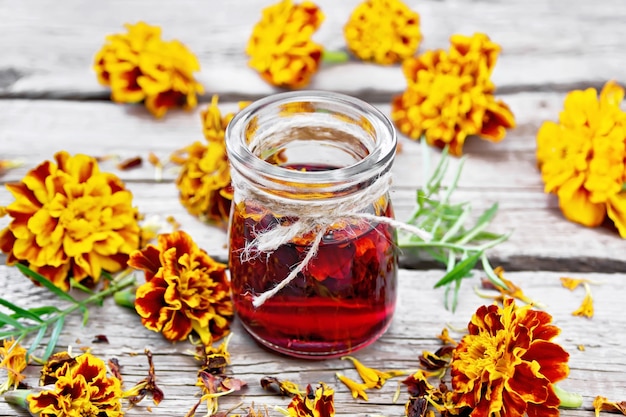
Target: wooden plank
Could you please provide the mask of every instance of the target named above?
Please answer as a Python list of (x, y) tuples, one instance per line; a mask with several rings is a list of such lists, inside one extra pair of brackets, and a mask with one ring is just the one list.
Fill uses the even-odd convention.
[[(0, 183), (18, 180), (30, 169), (62, 149), (74, 153), (84, 153), (96, 156), (115, 155), (122, 159), (138, 156), (146, 157), (152, 151), (165, 161), (173, 151), (197, 141), (203, 141), (200, 113), (207, 105), (203, 105), (191, 112), (173, 111), (163, 119), (156, 120), (140, 105), (118, 105), (107, 102), (85, 102), (34, 100), (0, 100), (0, 159), (21, 159), (24, 163), (22, 168), (9, 171), (0, 178)], [(468, 139), (464, 151), (470, 156), (461, 185), (477, 187), (540, 187), (541, 183), (535, 164), (535, 135), (543, 120), (556, 120), (563, 104), (564, 93), (520, 93), (500, 96), (511, 108), (517, 118), (517, 126), (498, 144), (474, 138)], [(415, 187), (422, 181), (422, 159), (420, 145), (399, 134), (402, 149), (396, 157), (395, 169), (403, 174), (397, 180), (397, 185)], [(125, 180), (153, 180), (154, 172), (148, 163), (142, 168), (117, 173)], [(223, 113), (237, 111), (237, 103), (225, 102), (219, 105)], [(390, 104), (386, 102), (372, 102), (386, 115), (390, 115)], [(175, 179), (175, 171), (165, 169), (164, 179)], [(103, 163), (103, 169), (115, 170), (115, 162)], [(434, 151), (434, 164), (438, 153)], [(522, 171), (525, 175), (512, 175)]]
[[(194, 0), (155, 3), (149, 0), (128, 2), (116, 0), (87, 9), (80, 0), (67, 0), (61, 8), (48, 0), (35, 0), (27, 2), (3, 2), (0, 6), (0, 49), (3, 53), (0, 69), (0, 97), (108, 98), (107, 90), (98, 85), (91, 69), (93, 56), (102, 45), (107, 34), (121, 32), (123, 23), (142, 20), (162, 26), (164, 39), (180, 39), (199, 57), (202, 68), (199, 78), (209, 91), (234, 96), (259, 96), (274, 91), (246, 66), (245, 45), (254, 24), (260, 17), (261, 9), (269, 4), (262, 0), (235, 0), (200, 9)], [(486, 33), (504, 49), (492, 78), (502, 92), (526, 90), (569, 89), (574, 86), (599, 85), (612, 78), (626, 83), (626, 57), (620, 53), (625, 33), (626, 10), (620, 0), (558, 2), (507, 0), (480, 2), (465, 0), (407, 2), (421, 15), (423, 42), (420, 50), (448, 47), (448, 37), (454, 33), (471, 34), (477, 31)], [(353, 62), (345, 65), (323, 68), (310, 87), (381, 97), (404, 90), (405, 82), (399, 69)], [(351, 11), (361, 0), (334, 1), (317, 0), (327, 19), (314, 38), (331, 50), (344, 48), (342, 29)]]
[[(595, 303), (595, 315), (591, 320), (572, 316), (571, 312), (578, 307), (583, 297), (582, 289), (571, 292), (559, 284), (560, 273), (539, 271), (533, 272), (508, 273), (507, 277), (520, 285), (530, 297), (547, 305), (546, 311), (554, 317), (554, 323), (563, 330), (557, 340), (570, 354), (570, 377), (560, 384), (562, 388), (582, 394), (585, 400), (581, 410), (562, 410), (561, 415), (565, 417), (590, 415), (591, 403), (596, 394), (623, 401), (626, 390), (626, 351), (622, 348), (626, 340), (623, 334), (626, 319), (622, 312), (622, 296), (626, 288), (626, 275), (592, 273), (575, 275), (582, 278), (588, 278), (602, 283), (591, 287)], [(142, 327), (138, 318), (134, 313), (107, 300), (102, 308), (94, 307), (87, 327), (81, 327), (79, 315), (71, 316), (62, 334), (59, 349), (69, 346), (76, 350), (82, 347), (90, 348), (93, 354), (106, 359), (115, 357), (119, 359), (127, 388), (144, 378), (147, 371), (145, 357), (133, 355), (147, 348), (154, 353), (158, 383), (165, 393), (165, 400), (149, 414), (155, 417), (181, 415), (197, 401), (194, 384), (197, 364), (187, 353), (191, 346), (187, 343), (170, 344), (157, 334)], [(248, 382), (249, 386), (239, 395), (231, 395), (220, 399), (222, 411), (242, 401), (248, 407), (253, 401), (256, 407), (268, 406), (271, 416), (281, 415), (271, 408), (276, 405), (285, 407), (290, 400), (264, 393), (257, 382), (262, 376), (271, 375), (289, 379), (301, 385), (323, 381), (334, 387), (337, 416), (402, 415), (407, 395), (403, 388), (397, 404), (392, 401), (397, 385), (392, 379), (380, 391), (372, 391), (369, 402), (352, 400), (348, 390), (335, 377), (336, 372), (358, 378), (348, 362), (337, 359), (310, 361), (288, 358), (269, 352), (255, 344), (235, 320), (230, 348), (233, 363), (228, 369), (229, 373)], [(435, 336), (447, 325), (457, 328), (463, 328), (477, 307), (490, 301), (478, 297), (471, 288), (478, 283), (477, 277), (465, 283), (457, 313), (445, 310), (442, 303), (443, 291), (432, 288), (441, 275), (442, 271), (413, 271), (401, 270), (399, 278), (400, 291), (396, 315), (390, 329), (379, 341), (354, 355), (367, 365), (383, 369), (416, 370), (419, 356), (423, 350), (435, 351), (441, 343)], [(2, 266), (0, 270), (0, 294), (23, 306), (37, 306), (60, 302), (51, 299), (45, 290), (33, 286), (13, 268)], [(15, 410), (0, 399), (0, 417), (26, 415)], [(148, 399), (128, 412), (129, 416), (147, 415), (146, 406), (153, 406)], [(31, 366), (27, 372), (29, 382), (34, 383), (38, 375), (38, 366)], [(109, 344), (90, 342), (99, 333), (107, 336)], [(462, 335), (453, 331), (452, 335), (457, 338)]]
[[(534, 159), (535, 133), (542, 120), (557, 115), (562, 102), (562, 93), (525, 93), (506, 96), (518, 118), (518, 125), (503, 142), (494, 144), (471, 137), (466, 149), (469, 155), (456, 196), (457, 201), (471, 201), (476, 214), (498, 202), (501, 210), (493, 223), (493, 230), (500, 232), (514, 231), (510, 239), (490, 252), (494, 262), (514, 270), (534, 269), (584, 271), (626, 271), (626, 262), (623, 258), (626, 245), (611, 226), (589, 229), (564, 220), (554, 196), (543, 194), (543, 187)], [(18, 181), (29, 170), (61, 149), (74, 153), (82, 152), (94, 155), (116, 154), (123, 158), (138, 156), (146, 157), (151, 150), (165, 160), (173, 150), (202, 139), (199, 109), (192, 113), (176, 112), (161, 120), (155, 120), (139, 107), (120, 106), (98, 102), (83, 103), (56, 101), (0, 100), (0, 159), (23, 159), (25, 163), (22, 168), (9, 171), (0, 182)], [(116, 173), (125, 180), (135, 196), (135, 203), (145, 215), (175, 216), (185, 230), (192, 231), (209, 253), (223, 260), (227, 258), (226, 239), (223, 231), (205, 226), (186, 212), (179, 202), (174, 184), (175, 171), (166, 168), (163, 183), (154, 182), (154, 169), (147, 163), (140, 169), (125, 171), (116, 170), (114, 161), (102, 162), (102, 169)], [(414, 208), (415, 190), (423, 184), (421, 145), (401, 137), (402, 147), (394, 165), (394, 185), (392, 196), (398, 219), (407, 220)], [(424, 269), (434, 265), (406, 255), (402, 265)], [(12, 198), (5, 187), (0, 187), (0, 205), (8, 205)], [(224, 111), (236, 109), (235, 103), (224, 103)], [(389, 104), (376, 104), (388, 115)], [(5, 227), (9, 218), (0, 219), (0, 227)], [(433, 164), (438, 157), (438, 151), (433, 151)]]

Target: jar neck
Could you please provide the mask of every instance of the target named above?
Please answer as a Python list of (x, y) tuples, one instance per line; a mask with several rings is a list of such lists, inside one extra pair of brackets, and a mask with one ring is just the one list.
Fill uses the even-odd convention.
[(374, 107), (360, 100), (345, 95), (329, 92), (299, 91), (273, 95), (253, 103), (239, 112), (226, 129), (226, 142), (235, 192), (241, 188), (281, 199), (315, 201), (345, 199), (375, 185), (382, 190), (381, 184), (388, 182), (389, 172), (395, 155), (396, 145), (395, 131), (387, 117)]

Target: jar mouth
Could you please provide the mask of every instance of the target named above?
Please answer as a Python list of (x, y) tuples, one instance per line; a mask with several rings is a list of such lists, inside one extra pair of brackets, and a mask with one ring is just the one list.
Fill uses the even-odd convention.
[[(275, 94), (256, 101), (238, 112), (226, 128), (226, 146), (231, 166), (240, 174), (256, 182), (261, 177), (270, 181), (326, 185), (358, 181), (374, 176), (380, 176), (389, 169), (395, 155), (397, 139), (392, 123), (380, 110), (361, 100), (339, 93), (309, 90)], [(289, 137), (295, 133), (309, 135), (301, 141), (317, 147), (330, 155), (333, 151), (333, 146), (342, 147), (345, 154), (336, 165), (332, 163), (323, 170), (299, 170), (277, 164), (276, 159), (281, 157), (279, 147), (273, 147), (272, 142), (288, 141), (298, 142), (297, 138)], [(274, 156), (274, 163), (270, 162)]]

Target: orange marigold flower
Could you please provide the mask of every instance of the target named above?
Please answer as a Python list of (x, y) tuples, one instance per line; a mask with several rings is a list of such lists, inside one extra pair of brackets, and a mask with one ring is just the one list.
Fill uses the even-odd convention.
[(455, 34), (450, 38), (451, 44), (449, 51), (437, 50), (428, 51), (417, 57), (404, 60), (403, 69), (408, 84), (406, 92), (393, 98), (391, 117), (400, 131), (412, 139), (419, 140), (422, 136), (431, 145), (442, 148), (448, 145), (451, 155), (460, 155), (467, 136), (476, 135), (495, 142), (502, 140), (506, 133), (506, 129), (514, 127), (515, 123), (513, 114), (505, 103), (496, 99), (493, 95), (495, 87), (490, 79), (500, 48), (484, 34), (478, 33), (470, 37)]
[(212, 102), (202, 114), (204, 136), (209, 144), (197, 142), (177, 151), (173, 154), (172, 159), (181, 164), (182, 168), (176, 182), (179, 193), (179, 199), (189, 213), (210, 222), (225, 226), (228, 221), (233, 194), (231, 184), (230, 169), (224, 139), (225, 128), (234, 115), (230, 113), (222, 116), (217, 105), (218, 97), (214, 96)]
[(201, 84), (194, 79), (193, 73), (201, 69), (196, 57), (179, 40), (165, 41), (161, 39), (161, 29), (157, 26), (152, 26), (142, 22), (134, 24), (126, 24), (127, 33), (106, 36), (106, 43), (96, 55), (94, 61), (94, 67), (100, 83), (111, 87), (111, 100), (121, 103), (135, 103), (143, 101), (150, 112), (157, 117), (162, 117), (170, 107), (181, 106), (189, 110), (197, 105), (197, 94), (202, 94), (204, 90)]
[(22, 373), (27, 367), (26, 353), (27, 353), (26, 349), (13, 339), (4, 339), (2, 348), (0, 346), (0, 369), (3, 369), (7, 371), (7, 379), (4, 383), (0, 385), (0, 395), (12, 388), (16, 389), (25, 377)]
[(569, 355), (562, 347), (551, 340), (561, 332), (559, 328), (551, 324), (552, 317), (546, 312), (531, 309), (530, 306), (516, 307), (513, 299), (506, 299), (501, 307), (495, 305), (479, 307), (468, 325), (469, 334), (465, 336), (454, 351), (451, 366), (451, 381), (455, 395), (454, 402), (459, 409), (466, 407), (472, 409), (470, 416), (485, 416), (498, 415), (502, 417), (521, 416), (525, 414), (531, 417), (558, 417), (560, 400), (555, 391), (554, 383), (565, 378), (569, 372), (568, 361)]
[(304, 1), (296, 5), (290, 0), (283, 0), (264, 9), (261, 20), (254, 26), (253, 31), (246, 48), (246, 52), (250, 59), (248, 65), (257, 71), (266, 82), (279, 87), (292, 88), (299, 88), (308, 85), (312, 76), (318, 71), (323, 51), (323, 47), (312, 40), (312, 36), (322, 23), (324, 16), (318, 6), (310, 1)]
[(565, 98), (563, 110), (560, 114), (558, 124), (547, 120), (540, 128), (537, 134), (537, 161), (545, 186), (545, 192), (556, 194), (563, 214), (569, 220), (586, 226), (593, 227), (600, 225), (608, 215), (618, 229), (621, 237), (626, 238), (626, 192), (624, 188), (626, 181), (626, 112), (621, 110), (620, 105), (624, 97), (624, 89), (611, 81), (606, 83), (598, 98), (596, 90), (592, 88), (582, 91), (578, 90), (570, 92)]
[(132, 205), (132, 193), (126, 189), (124, 183), (114, 174), (101, 172), (95, 158), (80, 154), (73, 156), (64, 151), (55, 154), (55, 162), (46, 161), (31, 171), (19, 182), (5, 185), (16, 200), (5, 208), (13, 219), (9, 226), (0, 232), (0, 250), (8, 254), (7, 264), (23, 263), (42, 275), (64, 290), (69, 290), (69, 277), (90, 287), (97, 283), (103, 270), (114, 273), (124, 269), (130, 252), (138, 248), (140, 231), (137, 210)]
[(292, 399), (287, 409), (289, 417), (332, 417), (335, 415), (334, 402), (334, 390), (321, 382), (314, 392), (310, 385), (307, 386), (305, 395), (296, 394)]
[(366, 0), (357, 6), (353, 11), (348, 21), (344, 27), (344, 36), (348, 49), (358, 58), (365, 61), (372, 61), (379, 64), (388, 65), (400, 62), (414, 55), (421, 41), (420, 22), (419, 14), (410, 9), (407, 5), (400, 0)]
[(89, 353), (85, 353), (75, 358), (75, 361), (67, 361), (55, 371), (54, 388), (42, 391), (36, 394), (29, 394), (27, 400), (30, 412), (43, 417), (55, 417), (59, 416), (74, 417), (90, 416), (109, 417), (124, 416), (121, 406), (122, 393), (120, 380), (112, 375), (108, 377), (105, 362)]
[(151, 330), (162, 333), (165, 338), (172, 341), (184, 340), (194, 330), (205, 345), (224, 336), (228, 333), (233, 314), (233, 306), (230, 297), (230, 286), (226, 274), (226, 265), (215, 261), (203, 250), (199, 248), (189, 235), (182, 231), (177, 231), (173, 233), (158, 235), (158, 246), (149, 245), (144, 249), (133, 252), (128, 263), (131, 267), (145, 271), (146, 282), (137, 289), (136, 294), (135, 307), (145, 327)]

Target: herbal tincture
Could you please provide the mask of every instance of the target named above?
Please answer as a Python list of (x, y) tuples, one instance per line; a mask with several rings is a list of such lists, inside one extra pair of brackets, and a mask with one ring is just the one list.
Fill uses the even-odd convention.
[(227, 129), (226, 136), (234, 193), (229, 233), (229, 264), (234, 304), (239, 318), (247, 331), (263, 345), (289, 355), (303, 357), (331, 357), (346, 354), (368, 345), (380, 337), (389, 326), (395, 309), (397, 261), (394, 229), (383, 221), (394, 217), (389, 199), (390, 169), (395, 154), (396, 142), (394, 130), (387, 118), (375, 108), (357, 99), (335, 93), (302, 91), (274, 95), (251, 104), (235, 117)]

